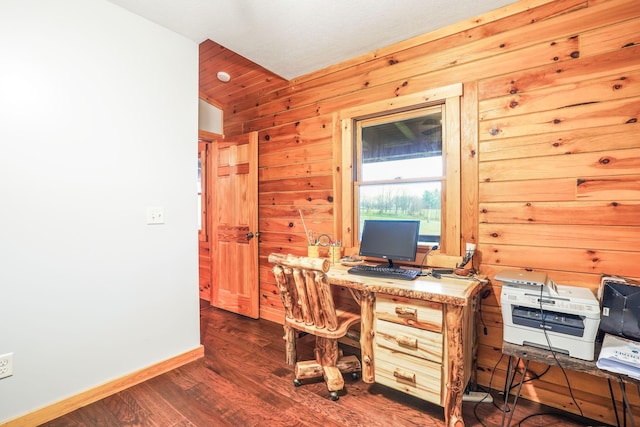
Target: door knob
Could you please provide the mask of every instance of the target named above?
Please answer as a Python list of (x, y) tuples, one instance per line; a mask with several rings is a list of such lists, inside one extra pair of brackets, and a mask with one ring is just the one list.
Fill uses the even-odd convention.
[(252, 232), (250, 232), (246, 234), (246, 239), (249, 240), (253, 238), (254, 237), (258, 237), (260, 236), (260, 232), (256, 232), (255, 234)]

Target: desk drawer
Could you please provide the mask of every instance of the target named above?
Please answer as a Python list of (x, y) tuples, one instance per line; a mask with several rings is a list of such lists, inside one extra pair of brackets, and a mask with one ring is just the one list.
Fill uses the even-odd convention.
[(381, 347), (377, 347), (375, 361), (375, 382), (416, 397), (442, 406), (441, 396), (442, 384), (442, 366), (439, 364), (394, 351)]
[(443, 335), (439, 333), (424, 330), (378, 319), (375, 319), (375, 340), (376, 346), (383, 347), (393, 351), (400, 352), (417, 357), (438, 363), (442, 363), (443, 351)]
[(407, 298), (402, 297), (378, 294), (376, 298), (375, 313), (375, 318), (399, 324), (406, 325), (425, 330), (440, 333), (442, 332), (443, 316), (443, 305), (439, 303)]

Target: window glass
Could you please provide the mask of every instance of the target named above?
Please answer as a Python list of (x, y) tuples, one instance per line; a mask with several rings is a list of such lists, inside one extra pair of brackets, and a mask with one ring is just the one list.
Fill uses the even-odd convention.
[(434, 244), (439, 242), (442, 229), (442, 206), (443, 184), (445, 178), (442, 135), (442, 106), (438, 105), (426, 108), (374, 117), (356, 121), (355, 155), (356, 177), (354, 190), (357, 195), (357, 217), (358, 231), (362, 228), (365, 219), (417, 219), (421, 220), (420, 231), (420, 244)]
[[(416, 117), (402, 119), (407, 113), (363, 121), (360, 123), (361, 164), (360, 181), (403, 179), (443, 176), (442, 139), (442, 127), (440, 106), (435, 109), (431, 108), (427, 115), (422, 112), (412, 114), (420, 114)], [(398, 120), (394, 120), (394, 116), (398, 116)], [(375, 123), (382, 120), (384, 123)]]
[(360, 233), (365, 219), (420, 219), (419, 243), (432, 245), (440, 242), (442, 222), (441, 208), (442, 192), (442, 183), (438, 181), (428, 182), (362, 185), (359, 188), (359, 229)]

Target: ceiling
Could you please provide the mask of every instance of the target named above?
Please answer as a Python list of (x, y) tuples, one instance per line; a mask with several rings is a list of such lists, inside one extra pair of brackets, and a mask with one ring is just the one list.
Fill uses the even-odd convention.
[[(517, 0), (179, 0), (108, 0), (113, 3), (187, 37), (199, 44), (208, 39), (215, 43), (206, 45), (209, 51), (212, 46), (219, 57), (222, 53), (240, 55), (236, 60), (246, 59), (262, 67), (265, 77), (286, 81), (316, 71), (457, 22), (471, 18), (512, 3)], [(235, 76), (229, 71), (233, 81)]]

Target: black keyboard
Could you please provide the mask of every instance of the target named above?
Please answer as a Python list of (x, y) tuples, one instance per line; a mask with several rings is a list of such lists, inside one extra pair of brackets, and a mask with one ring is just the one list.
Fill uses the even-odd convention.
[(382, 266), (357, 265), (348, 269), (348, 273), (357, 275), (382, 278), (386, 278), (402, 280), (414, 280), (420, 272), (419, 270), (415, 270)]

